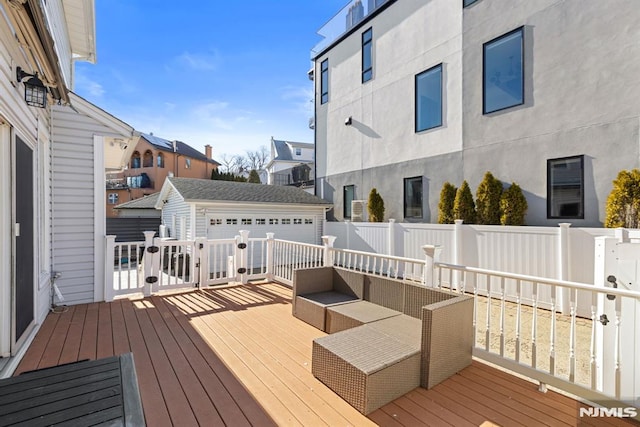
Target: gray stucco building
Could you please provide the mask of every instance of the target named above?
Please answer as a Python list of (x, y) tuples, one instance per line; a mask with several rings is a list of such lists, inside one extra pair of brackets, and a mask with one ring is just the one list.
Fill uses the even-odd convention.
[(535, 0), (430, 0), (352, 1), (319, 32), (328, 37), (313, 50), (315, 95), (316, 194), (334, 204), (333, 219), (342, 220), (351, 216), (349, 200), (366, 199), (372, 187), (378, 188), (387, 209), (385, 217), (404, 221), (437, 222), (439, 194), (445, 180), (457, 186), (467, 179), (474, 193), (487, 170), (506, 185), (518, 182), (528, 200), (527, 225), (552, 225), (569, 221), (575, 226), (602, 226), (606, 200), (618, 171), (640, 167), (640, 10), (635, 0)]

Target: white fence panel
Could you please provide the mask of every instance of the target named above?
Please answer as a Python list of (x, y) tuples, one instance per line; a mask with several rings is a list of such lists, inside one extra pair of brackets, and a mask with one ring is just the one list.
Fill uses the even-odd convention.
[(422, 245), (436, 245), (441, 247), (440, 261), (445, 262), (454, 262), (454, 226), (447, 224), (428, 224), (400, 223), (395, 225), (398, 230), (396, 237), (398, 251), (394, 255), (409, 258), (421, 259), (425, 256), (421, 249)]
[(204, 269), (204, 277), (201, 286), (211, 286), (219, 284), (227, 283), (235, 279), (236, 275), (235, 270), (235, 265), (236, 239), (218, 239), (214, 240), (208, 240), (203, 243), (203, 253), (201, 256), (201, 264), (200, 268)]

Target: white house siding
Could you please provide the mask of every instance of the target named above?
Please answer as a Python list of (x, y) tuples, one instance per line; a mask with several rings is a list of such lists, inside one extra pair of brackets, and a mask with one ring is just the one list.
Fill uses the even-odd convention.
[[(315, 59), (317, 195), (335, 203), (334, 218), (342, 220), (343, 185), (355, 185), (356, 199), (366, 199), (371, 188), (376, 187), (384, 199), (388, 217), (403, 221), (403, 178), (423, 176), (423, 222), (436, 222), (439, 193), (445, 180), (458, 186), (466, 179), (474, 192), (487, 170), (506, 184), (518, 182), (530, 204), (526, 224), (548, 226), (570, 221), (575, 226), (600, 226), (605, 217), (605, 202), (618, 171), (640, 167), (640, 104), (636, 101), (640, 96), (640, 10), (636, 0), (599, 1), (595, 0), (482, 0), (465, 9), (459, 1), (443, 0), (398, 0)], [(483, 44), (520, 27), (524, 27), (524, 105), (483, 115)], [(547, 218), (547, 160), (575, 156), (584, 156), (584, 219)], [(443, 126), (424, 132), (414, 132), (414, 75), (443, 62)], [(361, 84), (361, 33), (373, 27), (373, 80)], [(329, 59), (329, 102), (320, 105), (320, 63)], [(353, 124), (345, 127), (345, 118), (352, 116)]]
[(17, 136), (33, 149), (34, 173), (34, 260), (34, 316), (36, 324), (40, 324), (48, 313), (50, 252), (46, 250), (49, 238), (47, 217), (50, 186), (47, 166), (49, 147), (49, 123), (48, 110), (28, 107), (24, 101), (24, 86), (16, 83), (15, 65), (27, 67), (23, 60), (23, 55), (13, 33), (4, 16), (0, 14), (0, 357), (9, 356), (11, 341), (10, 329), (12, 312), (11, 302), (13, 222), (11, 208), (13, 204), (12, 175), (13, 167), (11, 145), (12, 139)]
[[(182, 197), (173, 189), (171, 189), (167, 198), (167, 203), (164, 204), (162, 210), (162, 224), (169, 228), (169, 236), (180, 240), (192, 238), (191, 233), (189, 232), (191, 220), (191, 209), (189, 205), (184, 202)], [(181, 231), (181, 221), (183, 221), (186, 232), (183, 236)]]
[(102, 259), (96, 264), (96, 255), (104, 244), (104, 237), (96, 234), (96, 229), (104, 229), (99, 222), (104, 223), (103, 211), (97, 214), (95, 203), (96, 192), (104, 191), (104, 182), (96, 182), (94, 163), (97, 156), (101, 156), (102, 147), (94, 145), (94, 136), (120, 136), (107, 127), (90, 117), (75, 111), (71, 107), (56, 106), (52, 108), (53, 127), (52, 132), (52, 159), (51, 163), (52, 181), (52, 238), (53, 270), (62, 274), (56, 283), (64, 297), (66, 305), (92, 302), (100, 297), (99, 290), (103, 288), (102, 276), (95, 273), (101, 270)]

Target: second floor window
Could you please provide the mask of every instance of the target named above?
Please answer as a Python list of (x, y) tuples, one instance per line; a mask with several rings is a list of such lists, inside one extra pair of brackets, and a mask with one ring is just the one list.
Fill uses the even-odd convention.
[(523, 28), (519, 28), (484, 44), (483, 49), (483, 113), (486, 114), (523, 104), (524, 100), (524, 65)]
[(118, 194), (116, 193), (109, 193), (108, 198), (108, 204), (110, 204), (114, 205), (118, 203)]
[(189, 158), (185, 159), (185, 167), (186, 169), (190, 169), (191, 167), (191, 159), (187, 159)]
[(137, 152), (134, 152), (131, 158), (131, 167), (132, 169), (136, 169), (141, 167), (141, 158), (140, 153), (136, 151)]
[(416, 133), (437, 127), (442, 126), (442, 63), (416, 76), (415, 83), (415, 127)]
[(157, 157), (157, 167), (162, 168), (164, 168), (164, 157), (162, 153), (159, 153)]
[(321, 104), (328, 102), (329, 86), (329, 69), (328, 58), (321, 62), (321, 77), (320, 82), (321, 100)]
[(373, 66), (372, 61), (372, 28), (370, 28), (362, 34), (362, 83), (366, 82), (372, 79)]
[(144, 153), (143, 166), (144, 167), (153, 167), (153, 153), (149, 150), (148, 150)]

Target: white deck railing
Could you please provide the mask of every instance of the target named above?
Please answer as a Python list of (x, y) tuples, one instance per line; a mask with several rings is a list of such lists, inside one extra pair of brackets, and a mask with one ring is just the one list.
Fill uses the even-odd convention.
[[(437, 262), (437, 246), (423, 246), (424, 260), (333, 248), (333, 237), (323, 237), (323, 246), (275, 239), (271, 233), (265, 238), (249, 239), (246, 231), (234, 239), (212, 240), (202, 239), (181, 242), (147, 238), (147, 242), (115, 243), (112, 238), (107, 240), (107, 258), (114, 267), (108, 268), (106, 300), (133, 293), (150, 294), (165, 289), (202, 287), (231, 282), (245, 283), (249, 280), (268, 279), (292, 286), (294, 269), (329, 265), (409, 281), (471, 295), (474, 299), (474, 356), (519, 373), (539, 382), (544, 388), (547, 384), (594, 402), (613, 401), (640, 407), (640, 365), (632, 358), (640, 353), (640, 292), (600, 287), (592, 285)], [(146, 278), (157, 273), (155, 281)]]

